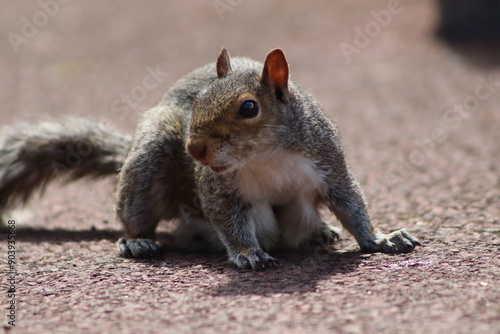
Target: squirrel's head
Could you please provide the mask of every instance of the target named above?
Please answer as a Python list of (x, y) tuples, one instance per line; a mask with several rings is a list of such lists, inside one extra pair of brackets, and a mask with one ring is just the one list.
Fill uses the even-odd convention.
[(195, 160), (204, 166), (208, 166), (216, 173), (232, 171), (244, 167), (249, 160), (258, 155), (274, 150), (279, 143), (284, 127), (285, 119), (284, 115), (289, 102), (288, 79), (288, 65), (283, 52), (279, 49), (275, 49), (268, 54), (261, 72), (254, 66), (240, 66), (233, 72), (230, 58), (226, 49), (222, 48), (216, 62), (217, 79), (206, 89), (201, 92), (195, 100), (190, 129), (190, 134), (185, 148)]

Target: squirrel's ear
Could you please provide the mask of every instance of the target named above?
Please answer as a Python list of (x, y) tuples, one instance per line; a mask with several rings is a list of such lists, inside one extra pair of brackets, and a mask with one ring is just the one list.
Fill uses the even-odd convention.
[(264, 66), (262, 74), (262, 83), (273, 89), (278, 99), (285, 103), (288, 101), (288, 79), (289, 73), (288, 64), (284, 54), (281, 49), (275, 49), (270, 52), (267, 56)]
[(226, 76), (232, 71), (230, 62), (230, 58), (226, 48), (222, 47), (216, 62), (216, 69), (218, 78), (221, 78)]

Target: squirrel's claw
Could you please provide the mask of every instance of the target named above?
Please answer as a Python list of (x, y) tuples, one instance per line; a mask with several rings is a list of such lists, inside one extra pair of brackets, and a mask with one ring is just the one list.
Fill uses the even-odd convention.
[(160, 252), (160, 247), (153, 240), (149, 239), (132, 239), (120, 238), (117, 243), (119, 254), (121, 257), (128, 258), (150, 258), (157, 257)]
[(264, 270), (270, 268), (274, 268), (278, 266), (280, 262), (276, 259), (272, 257), (265, 252), (261, 249), (251, 249), (245, 254), (238, 254), (235, 260), (235, 262), (239, 268), (246, 269), (252, 269), (256, 271)]
[(416, 246), (421, 246), (420, 241), (414, 237), (408, 232), (404, 229), (400, 229), (386, 235), (380, 235), (377, 240), (373, 247), (363, 247), (362, 251), (369, 252), (398, 253), (407, 253), (413, 251)]

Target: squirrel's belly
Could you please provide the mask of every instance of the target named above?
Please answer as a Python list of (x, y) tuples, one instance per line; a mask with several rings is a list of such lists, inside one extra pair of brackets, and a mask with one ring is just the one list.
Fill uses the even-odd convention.
[(252, 204), (252, 214), (257, 238), (263, 248), (273, 248), (278, 245), (293, 248), (299, 246), (301, 242), (320, 228), (321, 220), (318, 210), (318, 198), (324, 195), (323, 184), (324, 176), (316, 167), (313, 161), (303, 156), (287, 153), (278, 153), (271, 156), (267, 155), (253, 160), (239, 173), (239, 189), (241, 196)]

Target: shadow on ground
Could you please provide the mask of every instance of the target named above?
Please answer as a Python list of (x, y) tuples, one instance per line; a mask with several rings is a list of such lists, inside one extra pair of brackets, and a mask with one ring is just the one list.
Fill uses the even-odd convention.
[(280, 259), (281, 263), (280, 267), (274, 270), (262, 272), (258, 272), (235, 270), (225, 273), (229, 278), (228, 282), (216, 286), (212, 289), (209, 289), (208, 294), (215, 296), (254, 295), (264, 296), (276, 294), (290, 294), (310, 292), (317, 292), (319, 283), (324, 280), (334, 280), (337, 275), (343, 276), (356, 271), (359, 265), (363, 260), (363, 254), (358, 252), (340, 253), (325, 249), (321, 250), (309, 250), (299, 254), (296, 252), (275, 252), (272, 255)]
[[(208, 290), (208, 294), (214, 296), (249, 295), (259, 295), (263, 296), (277, 293), (286, 294), (313, 292), (317, 290), (319, 281), (330, 279), (337, 275), (344, 275), (356, 271), (359, 265), (363, 260), (364, 254), (359, 252), (339, 252), (332, 247), (324, 248), (317, 246), (295, 251), (280, 251), (270, 252), (281, 262), (278, 268), (261, 272), (257, 272), (235, 268), (233, 264), (228, 261), (225, 253), (202, 253), (198, 252), (188, 253), (175, 250), (172, 244), (172, 236), (168, 233), (159, 233), (158, 238), (162, 246), (162, 253), (159, 258), (142, 260), (127, 260), (139, 263), (143, 263), (153, 267), (166, 267), (180, 269), (200, 266), (205, 270), (218, 274), (224, 273), (228, 277), (228, 281), (215, 285)], [(69, 242), (97, 241), (104, 240), (114, 243), (122, 234), (119, 230), (98, 230), (94, 229), (77, 231), (58, 229), (32, 228), (21, 228), (17, 231), (20, 240), (24, 243), (42, 243), (61, 244)]]

